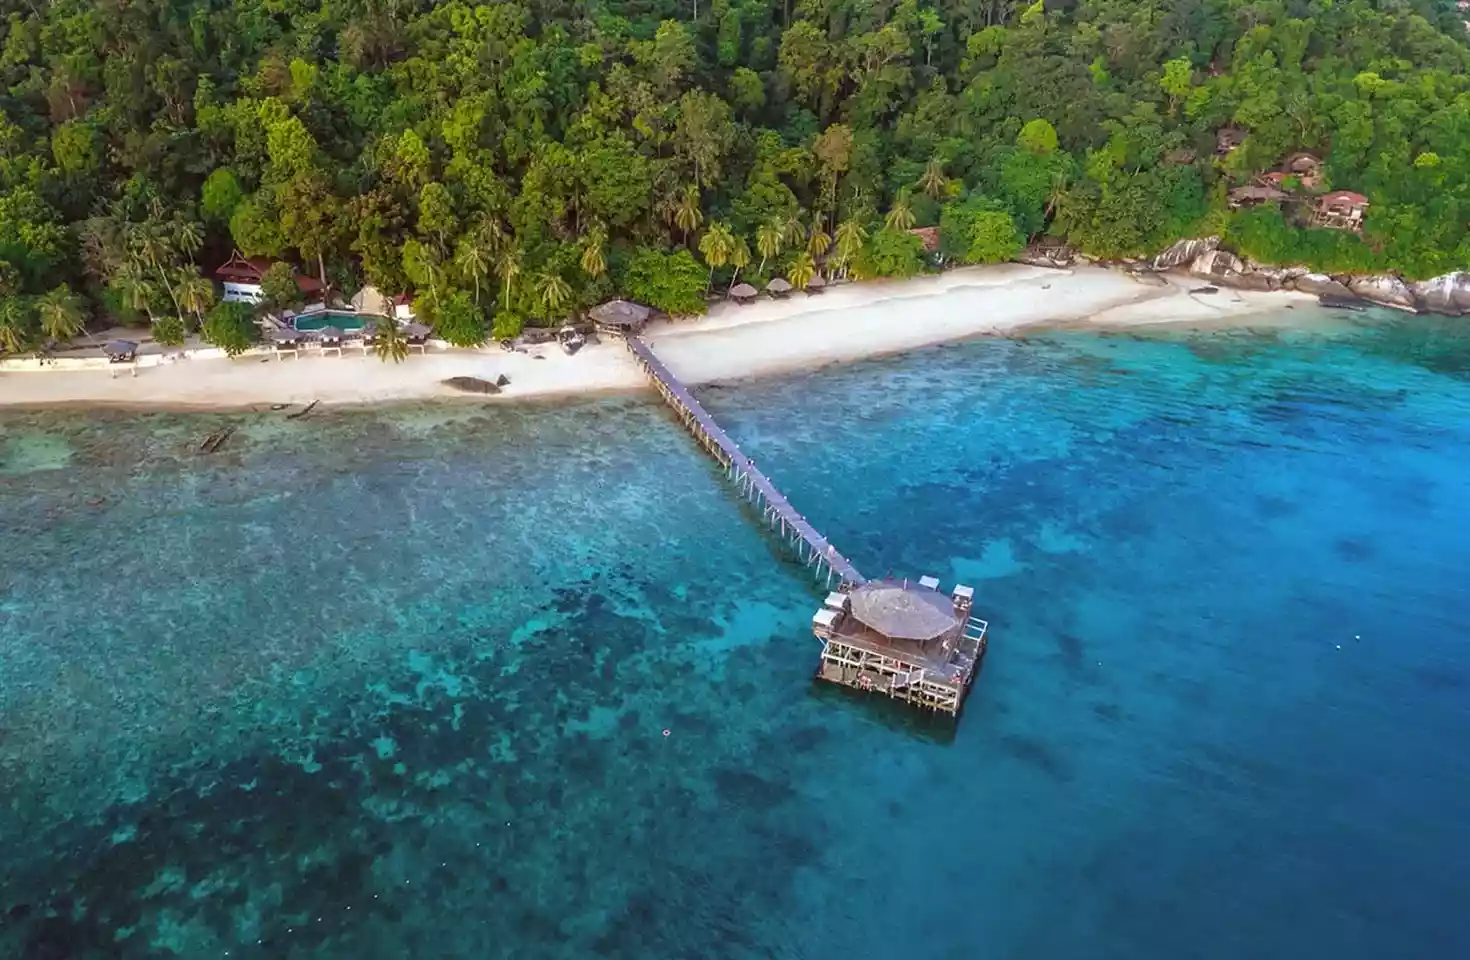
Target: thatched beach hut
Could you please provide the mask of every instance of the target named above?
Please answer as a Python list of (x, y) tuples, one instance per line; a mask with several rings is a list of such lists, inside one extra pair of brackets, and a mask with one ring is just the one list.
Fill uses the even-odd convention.
[(610, 301), (593, 308), (589, 314), (599, 331), (615, 335), (637, 334), (641, 330), (651, 314), (651, 309), (641, 304), (619, 299)]
[(778, 298), (783, 297), (791, 291), (792, 285), (784, 278), (778, 277), (771, 280), (766, 287), (767, 292)]
[(814, 274), (807, 282), (805, 289), (808, 294), (818, 294), (822, 293), (827, 285), (826, 279), (820, 274)]
[(743, 282), (731, 288), (729, 292), (730, 297), (740, 303), (747, 303), (754, 299), (758, 296), (758, 290), (748, 283)]
[(412, 322), (404, 325), (403, 332), (409, 349), (417, 349), (422, 353), (426, 353), (426, 346), (432, 329), (424, 324), (417, 322)]
[(329, 351), (335, 351), (340, 357), (345, 334), (340, 328), (330, 325), (320, 329), (316, 334), (323, 354)]
[[(131, 366), (131, 376), (136, 376), (136, 358), (139, 344), (133, 341), (119, 339), (110, 341), (105, 345), (104, 350), (110, 365), (117, 365), (126, 364)], [(112, 376), (116, 376), (115, 366), (112, 371)]]

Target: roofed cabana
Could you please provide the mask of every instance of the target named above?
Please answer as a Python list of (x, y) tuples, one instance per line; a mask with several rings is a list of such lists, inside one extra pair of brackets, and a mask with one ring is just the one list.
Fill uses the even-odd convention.
[(404, 326), (403, 331), (406, 342), (409, 349), (417, 349), (422, 353), (426, 353), (426, 346), (432, 329), (423, 323), (411, 322)]
[[(136, 360), (139, 344), (133, 341), (118, 339), (107, 342), (104, 348), (104, 352), (108, 359), (110, 365), (117, 365), (128, 364), (131, 368), (131, 375), (136, 376)], [(115, 366), (111, 371), (113, 377), (117, 376)]]
[(614, 335), (626, 335), (640, 332), (652, 313), (649, 307), (630, 301), (619, 299), (604, 303), (592, 309), (589, 314), (598, 331)]
[(778, 277), (771, 280), (766, 286), (766, 291), (777, 297), (783, 297), (791, 291), (792, 285), (784, 278)]
[(342, 329), (329, 325), (318, 330), (316, 334), (323, 356), (329, 351), (334, 351), (341, 357), (343, 343), (345, 335)]
[(827, 285), (826, 279), (820, 274), (814, 274), (808, 281), (804, 289), (809, 294), (819, 294), (823, 292)]
[(286, 327), (270, 330), (269, 335), (278, 357), (283, 357), (287, 355), (298, 356), (301, 344), (306, 335), (292, 328)]
[(740, 303), (747, 303), (757, 297), (759, 292), (755, 287), (748, 283), (740, 283), (730, 289), (729, 294), (730, 297)]
[(834, 593), (813, 619), (814, 633), (825, 642), (819, 677), (859, 689), (882, 692), (899, 699), (951, 713), (957, 713), (985, 648), (986, 622), (970, 618), (973, 589), (958, 585), (949, 597), (937, 590), (938, 580), (927, 577), (918, 582), (890, 579), (861, 583), (847, 593)]

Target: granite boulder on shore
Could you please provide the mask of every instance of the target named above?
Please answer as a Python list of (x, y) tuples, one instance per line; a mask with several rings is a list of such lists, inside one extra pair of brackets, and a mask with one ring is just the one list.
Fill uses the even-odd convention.
[(1409, 285), (1412, 293), (1425, 308), (1436, 313), (1452, 315), (1470, 315), (1470, 271), (1458, 271)]

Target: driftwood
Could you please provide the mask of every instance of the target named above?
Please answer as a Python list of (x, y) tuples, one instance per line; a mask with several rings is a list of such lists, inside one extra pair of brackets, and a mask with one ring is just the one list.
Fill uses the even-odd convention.
[(313, 399), (303, 410), (287, 415), (286, 419), (294, 420), (304, 418), (317, 406), (320, 401)]
[(235, 425), (230, 425), (209, 435), (200, 445), (198, 452), (202, 454), (211, 454), (217, 452), (236, 429)]

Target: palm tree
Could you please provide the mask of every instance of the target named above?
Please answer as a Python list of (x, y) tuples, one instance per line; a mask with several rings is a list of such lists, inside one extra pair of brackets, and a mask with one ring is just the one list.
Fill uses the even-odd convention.
[(456, 263), (463, 275), (471, 278), (474, 286), (474, 301), (477, 306), (480, 301), (481, 282), (490, 273), (491, 263), (491, 251), (479, 236), (467, 235), (459, 240)]
[(789, 214), (780, 221), (780, 227), (784, 245), (794, 247), (803, 243), (806, 239), (806, 231), (800, 219), (795, 214)]
[(687, 186), (681, 199), (674, 213), (674, 224), (684, 233), (684, 241), (687, 245), (689, 234), (703, 222), (703, 216), (700, 207), (700, 195), (697, 187), (691, 184)]
[(115, 272), (112, 281), (122, 299), (123, 305), (132, 310), (146, 314), (151, 324), (155, 319), (151, 309), (157, 291), (139, 262), (130, 261), (125, 263)]
[(815, 263), (810, 253), (802, 251), (794, 259), (787, 269), (787, 277), (790, 283), (797, 289), (805, 289), (816, 272)]
[(731, 280), (729, 289), (733, 289), (740, 271), (749, 264), (751, 257), (751, 251), (744, 237), (735, 236), (732, 248), (729, 257), (729, 263), (735, 268)]
[(66, 284), (62, 284), (39, 298), (36, 305), (40, 318), (42, 330), (47, 338), (62, 341), (70, 340), (85, 329), (85, 317), (81, 300)]
[(500, 275), (504, 284), (504, 292), (501, 305), (502, 309), (510, 309), (512, 282), (522, 272), (521, 255), (519, 248), (512, 243), (507, 243), (500, 252), (497, 261), (497, 271)]
[(893, 204), (885, 219), (885, 225), (888, 229), (905, 231), (913, 227), (916, 219), (911, 207), (909, 197), (906, 191), (900, 191), (896, 196)]
[(548, 318), (553, 318), (572, 297), (572, 291), (569, 285), (559, 274), (549, 271), (538, 273), (536, 279), (536, 285), (539, 292), (539, 298), (547, 310)]
[(176, 289), (179, 302), (183, 308), (195, 314), (197, 320), (202, 324), (204, 312), (212, 306), (215, 300), (214, 284), (192, 268), (184, 267), (177, 270)]
[(926, 195), (937, 200), (946, 190), (948, 186), (948, 181), (943, 172), (943, 167), (938, 157), (936, 156), (930, 159), (917, 183)]
[(808, 237), (807, 249), (814, 260), (825, 255), (832, 243), (832, 237), (824, 230), (824, 217), (818, 213), (814, 218)]
[(190, 220), (180, 219), (174, 222), (173, 233), (173, 243), (176, 248), (192, 261), (194, 255), (203, 247), (203, 235), (198, 225)]
[(704, 234), (699, 243), (699, 249), (710, 268), (707, 284), (707, 291), (712, 285), (714, 271), (729, 262), (735, 243), (729, 225), (723, 222), (715, 222)]
[(176, 314), (182, 323), (182, 312), (175, 292), (165, 269), (165, 263), (173, 259), (174, 249), (168, 225), (157, 219), (152, 219), (144, 223), (131, 225), (130, 244), (137, 259), (151, 268), (161, 279), (175, 307)]
[(403, 332), (399, 327), (396, 321), (390, 318), (380, 318), (374, 326), (375, 339), (373, 346), (374, 352), (382, 362), (402, 363), (408, 357), (408, 345)]
[(832, 260), (834, 266), (843, 270), (845, 275), (846, 267), (862, 248), (867, 236), (866, 230), (855, 220), (846, 220), (838, 225), (835, 235), (835, 255)]
[(594, 224), (584, 240), (580, 261), (581, 268), (589, 277), (596, 278), (606, 273), (607, 267), (605, 248), (607, 237), (606, 228), (599, 223)]
[(28, 306), (22, 298), (14, 296), (0, 297), (0, 352), (20, 353), (29, 339), (27, 330), (29, 323)]
[(783, 247), (783, 232), (780, 220), (772, 218), (758, 227), (756, 233), (756, 247), (761, 256), (761, 260), (756, 273), (761, 273), (767, 260), (778, 255)]

